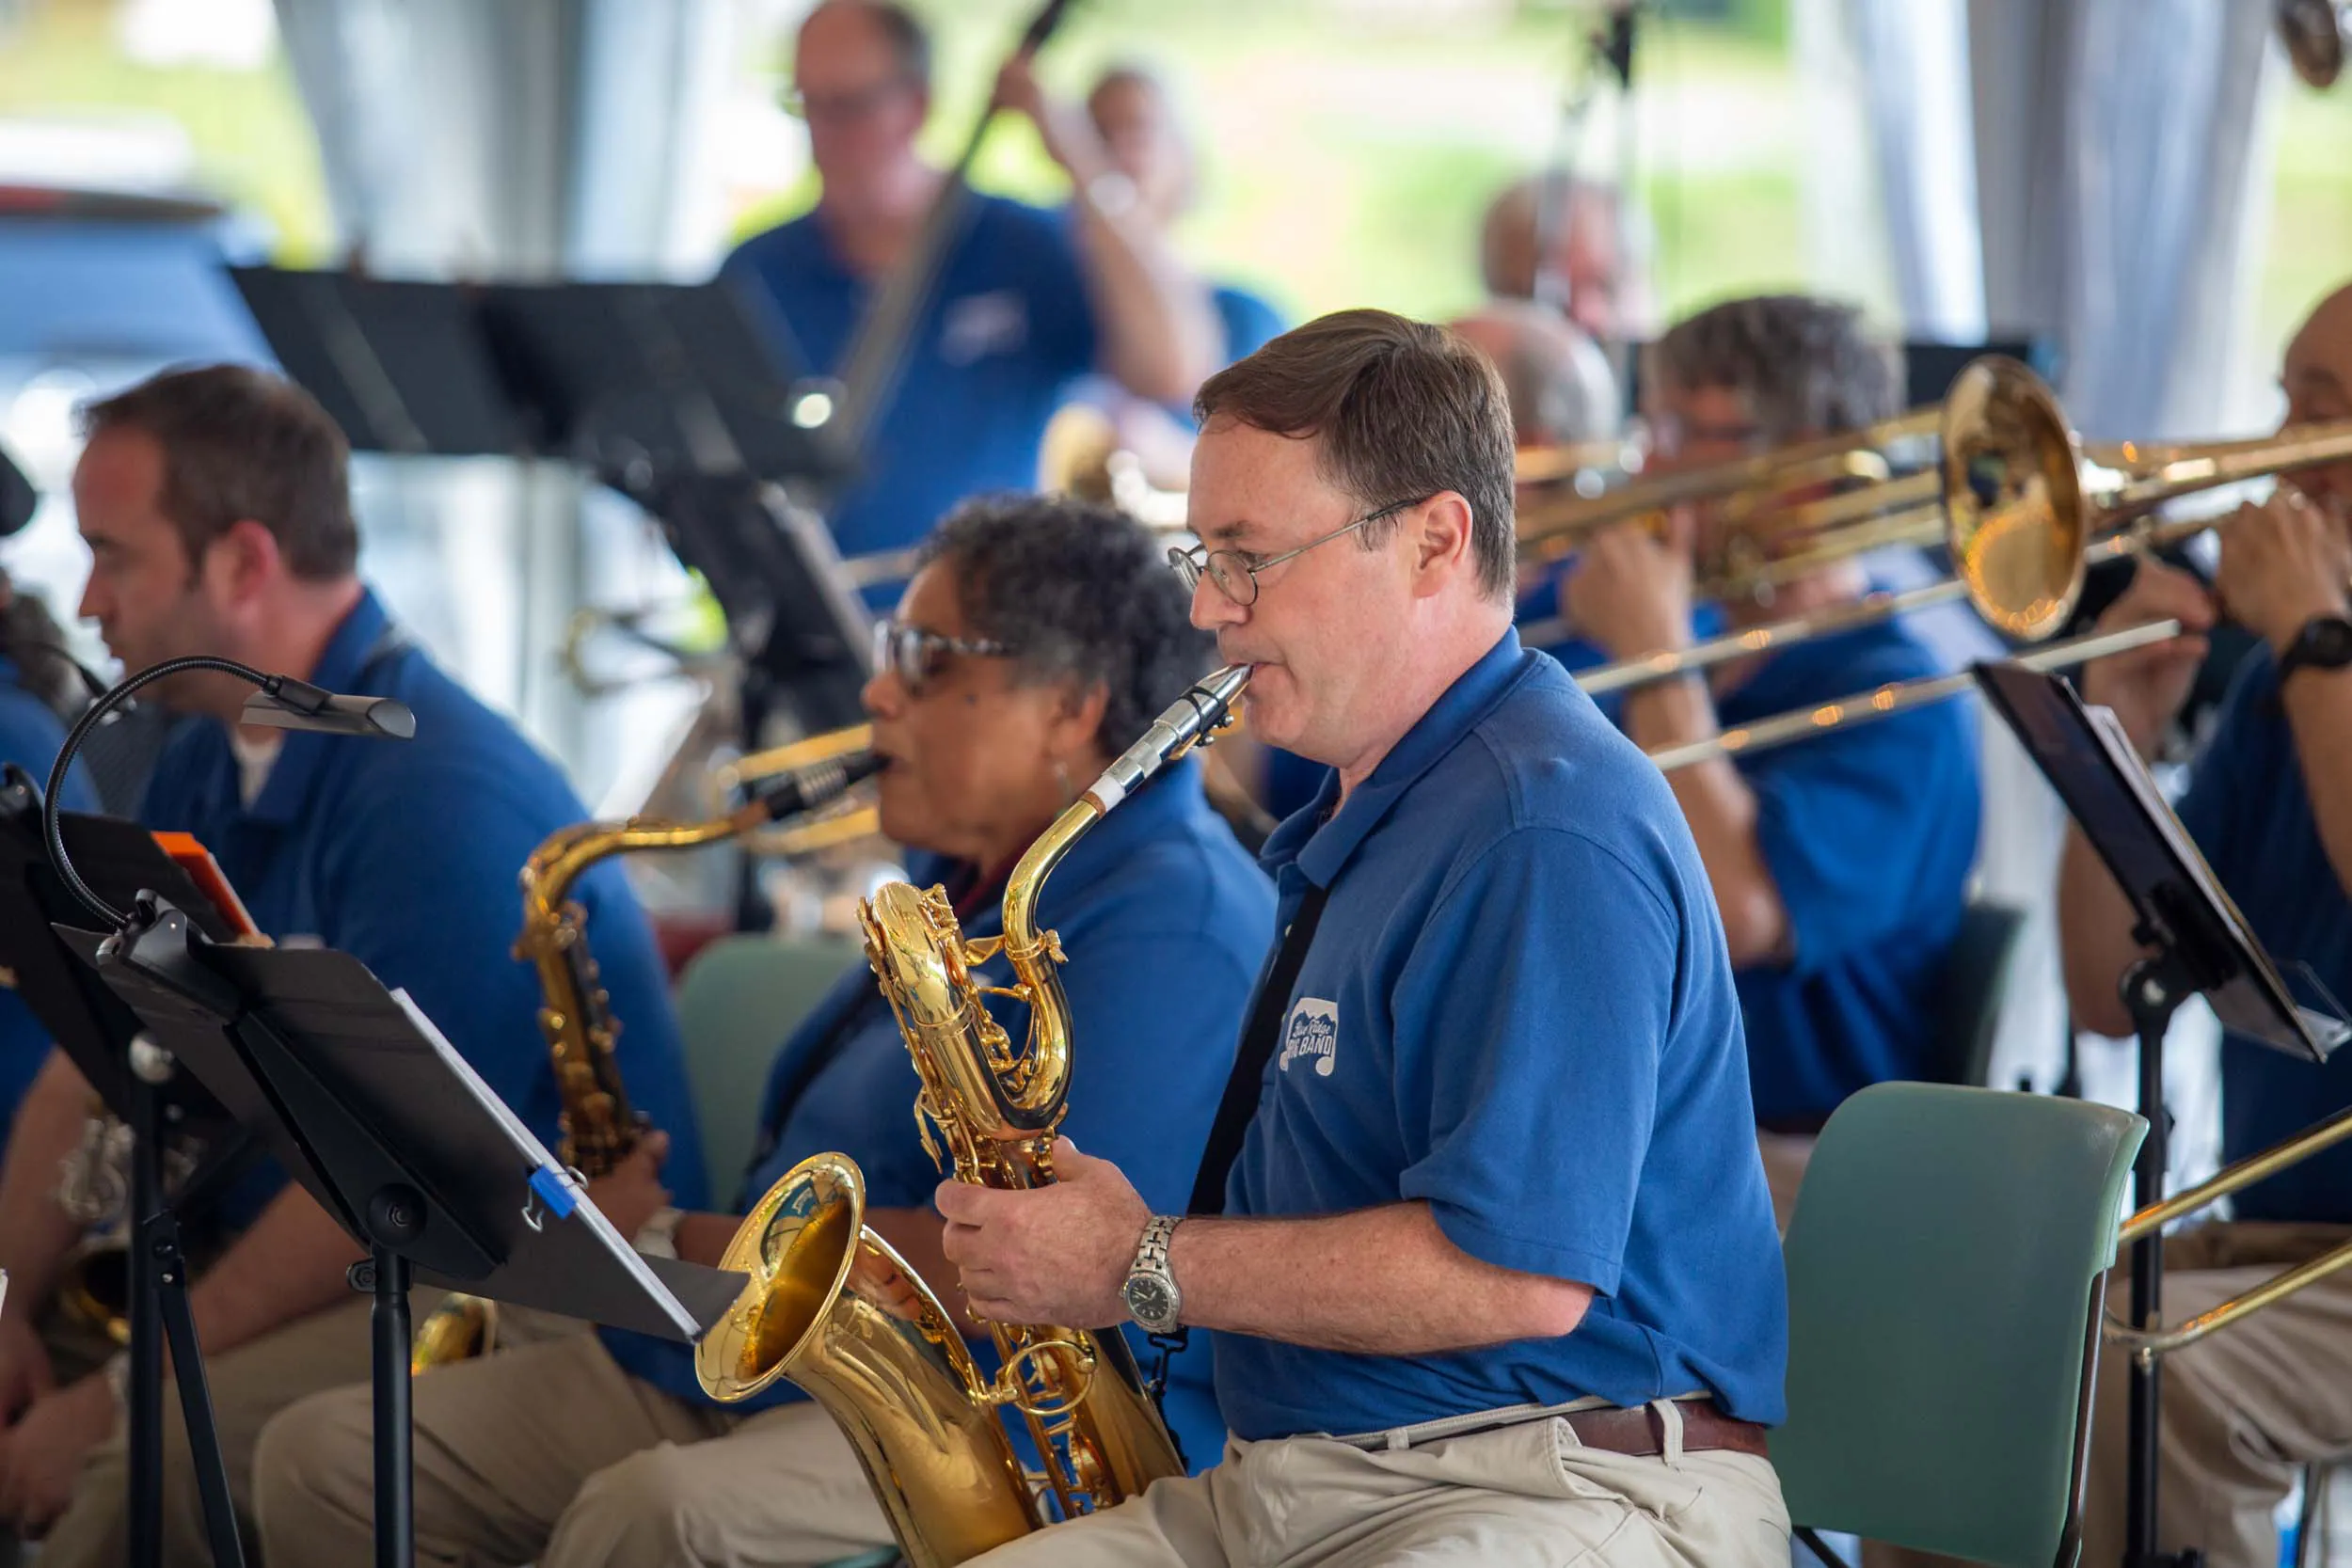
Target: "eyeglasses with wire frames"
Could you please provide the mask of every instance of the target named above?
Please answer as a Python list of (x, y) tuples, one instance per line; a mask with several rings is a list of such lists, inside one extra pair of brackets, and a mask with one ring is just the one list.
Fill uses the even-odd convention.
[(1009, 644), (988, 640), (957, 638), (903, 623), (894, 618), (883, 618), (873, 624), (872, 666), (877, 674), (886, 671), (895, 673), (910, 696), (920, 697), (929, 682), (936, 676), (948, 655), (1009, 657), (1018, 651)]
[(1232, 548), (1208, 549), (1204, 545), (1169, 548), (1167, 558), (1188, 592), (1195, 591), (1204, 575), (1235, 605), (1246, 609), (1255, 603), (1260, 592), (1259, 574), (1334, 540), (1426, 502), (1438, 493), (1412, 499), (1394, 502), (1358, 518), (1343, 527), (1276, 555), (1261, 557), (1252, 552)]

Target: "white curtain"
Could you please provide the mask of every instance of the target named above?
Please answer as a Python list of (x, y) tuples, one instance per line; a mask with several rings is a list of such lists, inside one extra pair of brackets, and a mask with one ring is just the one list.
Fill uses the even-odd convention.
[[(2264, 115), (2268, 7), (2201, 0), (1846, 0), (1847, 23), (1863, 75), (1897, 288), (1914, 336), (2053, 335), (2063, 357), (2060, 396), (2076, 425), (2092, 437), (2209, 436), (2223, 423), (2233, 337), (2245, 309), (2249, 227), (2266, 166)], [(1994, 1083), (2053, 1086), (2065, 1044), (2053, 887), (2064, 820), (2055, 800), (2006, 730), (1988, 721), (1979, 895), (2025, 908), (2029, 920), (1994, 1062)], [(2176, 1031), (2174, 1102), (2183, 1121), (2174, 1171), (2209, 1164), (2216, 1135), (2211, 1021), (2201, 1018)], [(2102, 1098), (2130, 1100), (2129, 1054), (2084, 1042), (2085, 1088)]]
[[(342, 257), (381, 277), (508, 280), (593, 277), (698, 279), (713, 270), (723, 226), (722, 178), (708, 140), (725, 92), (739, 6), (728, 0), (275, 0), (285, 49), (315, 129)], [(589, 596), (624, 603), (676, 592), (678, 575), (663, 555), (647, 549), (632, 509), (583, 488), (567, 464), (365, 462), (357, 474), (370, 575), (425, 644), (486, 700), (509, 711), (567, 765), (593, 808), (629, 793), (687, 695), (675, 688), (623, 693), (590, 713), (553, 657), (574, 610)]]

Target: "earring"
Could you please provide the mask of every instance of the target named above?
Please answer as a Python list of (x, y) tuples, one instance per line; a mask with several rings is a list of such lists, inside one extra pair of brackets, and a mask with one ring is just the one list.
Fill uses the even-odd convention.
[(1057, 756), (1053, 761), (1054, 774), (1065, 806), (1075, 800), (1076, 792), (1065, 763)]

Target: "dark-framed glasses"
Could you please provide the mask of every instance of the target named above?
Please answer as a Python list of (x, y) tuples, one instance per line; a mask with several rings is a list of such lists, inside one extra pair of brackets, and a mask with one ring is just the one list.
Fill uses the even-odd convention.
[(949, 656), (1010, 657), (1017, 651), (1009, 645), (990, 640), (955, 638), (888, 617), (875, 622), (872, 636), (872, 667), (877, 674), (886, 671), (896, 674), (910, 695), (919, 696)]
[(1235, 605), (1246, 608), (1255, 603), (1259, 594), (1259, 574), (1332, 541), (1434, 499), (1434, 493), (1415, 499), (1395, 502), (1366, 515), (1339, 529), (1283, 552), (1267, 557), (1232, 547), (1212, 550), (1201, 545), (1168, 549), (1168, 560), (1189, 592), (1195, 591), (1204, 575)]

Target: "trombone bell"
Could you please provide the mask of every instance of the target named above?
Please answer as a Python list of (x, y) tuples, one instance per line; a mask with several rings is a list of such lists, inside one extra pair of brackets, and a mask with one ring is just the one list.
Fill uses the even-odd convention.
[(2084, 504), (2074, 438), (2058, 405), (2037, 375), (2014, 359), (1987, 356), (1966, 365), (1947, 394), (1943, 415), (1941, 460), (1949, 548), (1970, 599), (1985, 621), (2015, 641), (2035, 641), (2054, 634), (2071, 615), (2083, 591), (2089, 510)]

